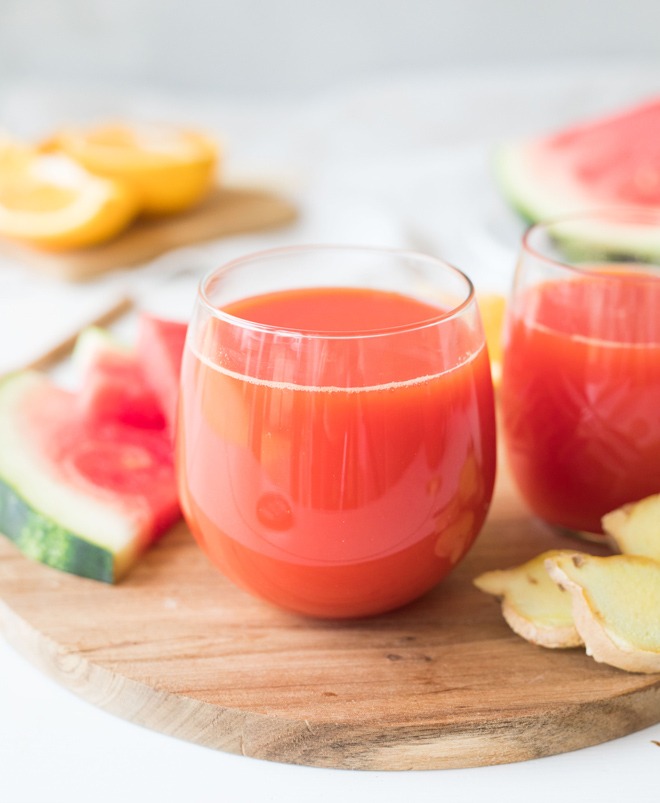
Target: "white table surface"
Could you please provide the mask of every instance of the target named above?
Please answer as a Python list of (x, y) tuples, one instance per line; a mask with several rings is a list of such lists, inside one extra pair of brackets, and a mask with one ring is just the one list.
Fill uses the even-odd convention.
[[(139, 269), (118, 273), (76, 289), (45, 280), (6, 260), (0, 262), (0, 372), (16, 367), (91, 318), (112, 298), (128, 292), (138, 305), (185, 319), (199, 274), (226, 258), (250, 250), (295, 242), (341, 242), (414, 248), (446, 257), (471, 274), (479, 288), (505, 290), (510, 283), (520, 226), (500, 200), (489, 172), (490, 150), (500, 140), (544, 130), (659, 93), (660, 66), (599, 65), (577, 70), (566, 67), (519, 74), (428, 75), (402, 78), (367, 87), (344, 88), (318, 97), (258, 106), (209, 98), (172, 98), (145, 92), (92, 94), (42, 86), (11, 86), (0, 91), (0, 125), (24, 136), (38, 136), (64, 122), (102, 116), (194, 122), (224, 137), (227, 147), (225, 180), (271, 186), (298, 200), (301, 220), (288, 230), (234, 238), (177, 252)], [(492, 800), (522, 801), (655, 800), (660, 776), (660, 725), (586, 750), (517, 764), (470, 769), (416, 772), (358, 772), (297, 767), (219, 753), (135, 726), (85, 703), (41, 674), (0, 638), (0, 802), (5, 803), (50, 803), (88, 801), (190, 801), (397, 801), (474, 801), (485, 795)], [(131, 338), (131, 316), (117, 326), (119, 333)], [(55, 375), (68, 382), (66, 368)]]

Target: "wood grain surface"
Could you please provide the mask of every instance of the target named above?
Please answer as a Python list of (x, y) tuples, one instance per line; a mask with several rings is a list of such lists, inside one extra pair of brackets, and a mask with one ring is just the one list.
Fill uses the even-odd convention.
[(173, 249), (221, 237), (245, 232), (261, 230), (290, 223), (295, 219), (297, 212), (292, 202), (266, 191), (257, 189), (224, 187), (216, 188), (202, 204), (187, 212), (171, 216), (140, 219), (114, 240), (96, 247), (64, 252), (49, 252), (5, 241), (0, 242), (0, 251), (44, 273), (67, 280), (78, 281), (88, 279), (113, 269), (129, 267), (143, 263)]
[(576, 546), (546, 531), (529, 518), (516, 498), (505, 473), (501, 472), (491, 516), (474, 549), (450, 578), (419, 601), (387, 616), (347, 622), (310, 620), (280, 611), (234, 588), (211, 568), (182, 524), (167, 534), (123, 583), (115, 587), (69, 576), (25, 560), (6, 539), (0, 539), (0, 625), (9, 643), (55, 679), (89, 701), (134, 723), (220, 750), (282, 762), (329, 767), (389, 770), (463, 767), (520, 761), (576, 749), (613, 739), (660, 721), (660, 675), (633, 675), (596, 663), (581, 650), (552, 651), (530, 645), (513, 634), (502, 620), (496, 600), (477, 591), (470, 581), (482, 570), (511, 565), (550, 547)]

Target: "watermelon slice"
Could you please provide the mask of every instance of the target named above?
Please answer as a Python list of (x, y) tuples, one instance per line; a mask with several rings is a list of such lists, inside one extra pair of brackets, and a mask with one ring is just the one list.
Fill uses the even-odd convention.
[(105, 582), (114, 582), (122, 578), (148, 546), (179, 517), (179, 510), (171, 442), (166, 430), (140, 427), (121, 421), (92, 415), (82, 417), (76, 395), (54, 385), (44, 374), (26, 371), (11, 375), (0, 383), (0, 530), (12, 540), (25, 555), (58, 569)]
[(634, 256), (639, 255), (654, 258), (660, 254), (660, 98), (614, 115), (588, 122), (542, 137), (504, 145), (496, 153), (495, 166), (496, 178), (506, 198), (525, 219), (531, 222), (582, 212), (623, 207), (641, 210), (640, 214), (623, 225), (608, 224), (605, 231), (594, 232), (589, 239), (598, 240), (606, 250)]
[(80, 377), (81, 389), (77, 397), (77, 405), (82, 416), (98, 423), (117, 421), (137, 427), (159, 430), (165, 429), (167, 423), (159, 401), (146, 380), (135, 353), (114, 338), (107, 330), (96, 327), (89, 327), (78, 336), (74, 352), (74, 362)]
[(170, 433), (175, 432), (180, 370), (187, 329), (187, 324), (181, 322), (163, 319), (144, 312), (140, 318), (138, 332), (137, 357), (147, 382), (155, 394), (166, 418)]

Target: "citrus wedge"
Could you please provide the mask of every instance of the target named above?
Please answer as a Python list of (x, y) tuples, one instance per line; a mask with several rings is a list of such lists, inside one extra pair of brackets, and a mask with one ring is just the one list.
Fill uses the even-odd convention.
[(0, 159), (0, 236), (18, 240), (49, 250), (64, 250), (96, 245), (114, 237), (131, 222), (137, 211), (136, 199), (129, 188), (117, 181), (100, 178), (89, 173), (74, 161), (62, 154), (50, 155), (33, 154), (28, 158), (12, 158)]
[(499, 385), (501, 377), (503, 344), (502, 343), (504, 322), (506, 309), (506, 298), (498, 293), (483, 293), (478, 296), (478, 302), (487, 344), (490, 359), (493, 382), (496, 387)]
[(216, 145), (202, 133), (165, 126), (133, 126), (121, 123), (104, 125), (88, 129), (68, 129), (55, 136), (49, 143), (50, 147), (57, 146), (95, 175), (119, 179), (128, 183), (139, 198), (142, 210), (149, 214), (168, 214), (182, 211), (199, 202), (208, 192), (211, 187), (217, 164), (218, 154)]

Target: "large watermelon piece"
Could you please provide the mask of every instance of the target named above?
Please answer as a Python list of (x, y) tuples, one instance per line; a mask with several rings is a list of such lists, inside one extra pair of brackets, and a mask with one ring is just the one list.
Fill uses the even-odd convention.
[(137, 357), (144, 376), (149, 386), (154, 393), (165, 416), (170, 433), (174, 432), (176, 421), (180, 371), (187, 330), (187, 324), (180, 322), (161, 318), (144, 312), (139, 319), (137, 346)]
[(660, 98), (613, 115), (581, 124), (546, 136), (507, 144), (498, 149), (495, 161), (496, 177), (504, 195), (515, 209), (527, 220), (533, 222), (574, 213), (621, 207), (634, 207), (646, 212), (659, 213), (657, 217), (645, 215), (620, 227), (608, 226), (609, 232), (598, 232), (609, 241), (604, 244), (610, 250), (632, 255), (639, 254), (654, 257), (660, 254), (660, 121)]
[[(10, 538), (24, 554), (55, 568), (101, 581), (114, 582), (124, 576), (150, 544), (180, 516), (171, 443), (167, 430), (136, 426), (106, 414), (96, 415), (88, 403), (86, 416), (81, 413), (78, 395), (56, 386), (43, 374), (25, 371), (12, 375), (0, 382), (0, 531)], [(103, 395), (97, 391), (94, 397), (103, 405)]]

